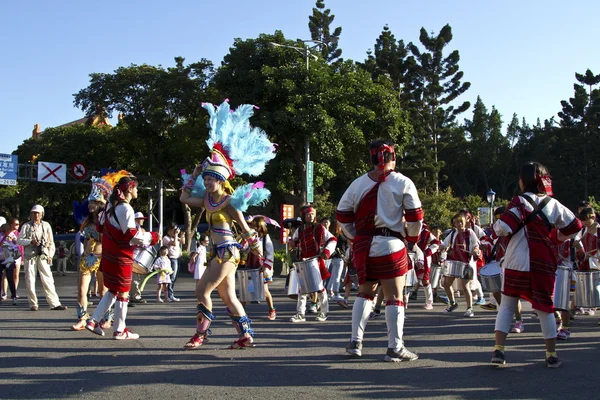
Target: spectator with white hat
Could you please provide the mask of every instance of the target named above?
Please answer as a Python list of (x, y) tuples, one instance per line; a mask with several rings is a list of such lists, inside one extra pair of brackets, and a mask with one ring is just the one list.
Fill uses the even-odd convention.
[(25, 279), (30, 311), (38, 311), (38, 301), (35, 288), (36, 276), (38, 272), (46, 295), (46, 298), (52, 310), (64, 310), (68, 308), (62, 305), (56, 292), (50, 265), (55, 252), (55, 247), (51, 225), (42, 219), (44, 215), (44, 208), (40, 205), (34, 205), (30, 212), (30, 221), (26, 222), (21, 228), (17, 244), (24, 247)]

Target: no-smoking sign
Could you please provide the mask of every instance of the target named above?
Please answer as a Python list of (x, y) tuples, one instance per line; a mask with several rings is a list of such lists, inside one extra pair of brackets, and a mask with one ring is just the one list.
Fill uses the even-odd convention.
[(81, 162), (76, 162), (71, 166), (71, 171), (73, 175), (76, 179), (80, 180), (86, 177), (87, 175), (87, 167)]

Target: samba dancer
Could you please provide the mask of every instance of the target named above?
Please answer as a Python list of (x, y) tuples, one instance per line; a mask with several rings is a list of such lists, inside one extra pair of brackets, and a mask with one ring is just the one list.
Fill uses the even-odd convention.
[(216, 288), (226, 306), (233, 325), (239, 337), (229, 348), (234, 349), (253, 347), (253, 332), (251, 322), (236, 295), (235, 280), (236, 269), (239, 263), (241, 245), (234, 239), (233, 222), (237, 223), (242, 231), (242, 235), (252, 250), (260, 256), (260, 243), (257, 233), (247, 225), (243, 213), (249, 206), (261, 204), (268, 199), (270, 192), (263, 188), (263, 182), (243, 185), (234, 191), (229, 182), (236, 174), (260, 175), (264, 170), (266, 163), (275, 157), (274, 146), (268, 139), (265, 132), (258, 128), (252, 128), (249, 123), (249, 119), (253, 114), (253, 106), (244, 104), (231, 113), (227, 100), (217, 107), (207, 103), (202, 105), (210, 114), (209, 126), (210, 130), (207, 144), (211, 150), (211, 155), (201, 165), (196, 167), (191, 176), (183, 173), (184, 185), (179, 201), (194, 207), (205, 208), (210, 231), (211, 249), (207, 268), (196, 285), (196, 295), (198, 301), (196, 319), (196, 333), (185, 345), (185, 349), (195, 349), (208, 342), (209, 328), (215, 317), (213, 313), (211, 294)]
[[(353, 306), (351, 340), (345, 350), (352, 356), (361, 356), (364, 332), (369, 318), (376, 289), (379, 281), (383, 289), (386, 300), (385, 314), (388, 336), (388, 348), (384, 360), (392, 362), (416, 360), (419, 356), (406, 348), (403, 341), (404, 309), (403, 293), (405, 284), (405, 275), (408, 271), (407, 246), (409, 251), (415, 248), (422, 227), (423, 213), (415, 184), (407, 177), (395, 171), (396, 159), (393, 141), (389, 140), (376, 140), (371, 143), (369, 148), (372, 170), (353, 181), (340, 200), (336, 213), (336, 219), (340, 223), (347, 238), (353, 242), (353, 254), (359, 282), (359, 292)], [(406, 246), (402, 240), (408, 241)]]
[(530, 301), (534, 310), (538, 313), (546, 349), (545, 361), (548, 367), (557, 368), (560, 364), (556, 351), (556, 328), (554, 314), (553, 295), (557, 265), (557, 254), (556, 245), (571, 237), (575, 237), (581, 228), (581, 224), (573, 213), (552, 197), (552, 182), (547, 170), (543, 165), (535, 162), (529, 162), (520, 167), (519, 174), (519, 186), (523, 194), (513, 198), (506, 211), (494, 225), (493, 240), (498, 236), (511, 236), (503, 263), (504, 277), (502, 299), (495, 326), (495, 344), (491, 362), (495, 364), (505, 364), (504, 345), (519, 298)]
[(93, 315), (86, 323), (86, 329), (103, 337), (104, 333), (98, 321), (110, 308), (114, 303), (115, 307), (115, 317), (113, 339), (121, 340), (126, 339), (138, 339), (139, 335), (130, 331), (126, 326), (126, 320), (132, 277), (133, 254), (135, 246), (154, 244), (159, 240), (156, 232), (144, 232), (137, 230), (134, 215), (134, 211), (130, 204), (131, 200), (136, 199), (138, 195), (138, 184), (136, 178), (125, 171), (120, 171), (126, 175), (121, 177), (115, 185), (103, 213), (99, 216), (98, 231), (102, 236), (102, 259), (100, 269), (103, 275), (104, 285), (108, 290), (103, 296)]
[[(324, 225), (316, 222), (316, 209), (310, 205), (306, 205), (301, 208), (302, 223), (301, 227), (294, 232), (290, 247), (299, 249), (299, 258), (302, 260), (318, 257), (318, 265), (321, 279), (324, 281), (330, 277), (330, 273), (325, 265), (324, 260), (328, 259), (335, 250), (337, 243), (337, 239), (328, 231)], [(324, 288), (316, 294), (318, 303), (316, 320), (320, 322), (326, 321), (329, 310), (329, 305), (327, 289)], [(305, 315), (308, 295), (300, 293), (298, 295), (296, 314), (290, 318), (290, 322), (302, 322), (306, 320)]]
[[(76, 309), (78, 322), (70, 328), (76, 332), (83, 330), (89, 317), (87, 310), (88, 304), (87, 292), (91, 281), (92, 275), (98, 271), (100, 264), (102, 251), (102, 247), (100, 235), (97, 229), (98, 217), (112, 191), (115, 182), (111, 181), (113, 176), (122, 176), (115, 172), (101, 178), (96, 177), (92, 177), (92, 188), (88, 198), (88, 208), (89, 214), (82, 223), (80, 227), (80, 232), (84, 239), (84, 249), (79, 264), (78, 289), (78, 303)], [(102, 275), (100, 272), (97, 276), (101, 294), (104, 292)], [(107, 321), (111, 318), (107, 315), (102, 319)], [(105, 323), (106, 329), (111, 325)]]

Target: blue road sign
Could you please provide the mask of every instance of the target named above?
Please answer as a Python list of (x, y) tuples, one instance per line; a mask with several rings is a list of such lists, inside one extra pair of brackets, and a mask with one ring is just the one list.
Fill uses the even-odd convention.
[(0, 154), (0, 185), (17, 185), (18, 160), (18, 156), (9, 154)]

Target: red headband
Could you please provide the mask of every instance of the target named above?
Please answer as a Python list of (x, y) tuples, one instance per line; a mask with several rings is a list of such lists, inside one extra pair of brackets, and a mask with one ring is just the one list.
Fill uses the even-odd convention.
[(129, 188), (132, 188), (136, 186), (136, 182), (132, 180), (131, 181), (122, 183), (119, 184), (119, 189), (123, 191), (124, 191)]
[(393, 160), (395, 160), (395, 152), (393, 147), (385, 144), (384, 144), (377, 148), (370, 149), (370, 156), (377, 155), (378, 165), (378, 169), (380, 170), (380, 174), (379, 181), (385, 181), (386, 175), (384, 169), (384, 154), (387, 152), (393, 155)]
[(553, 196), (552, 184), (551, 177), (548, 175), (543, 175), (543, 176), (537, 173), (536, 174), (536, 178), (537, 186), (539, 193), (544, 193), (549, 196)]
[(308, 213), (312, 212), (316, 213), (316, 210), (312, 207), (304, 207), (306, 208), (302, 208), (301, 211), (302, 216), (304, 216)]

